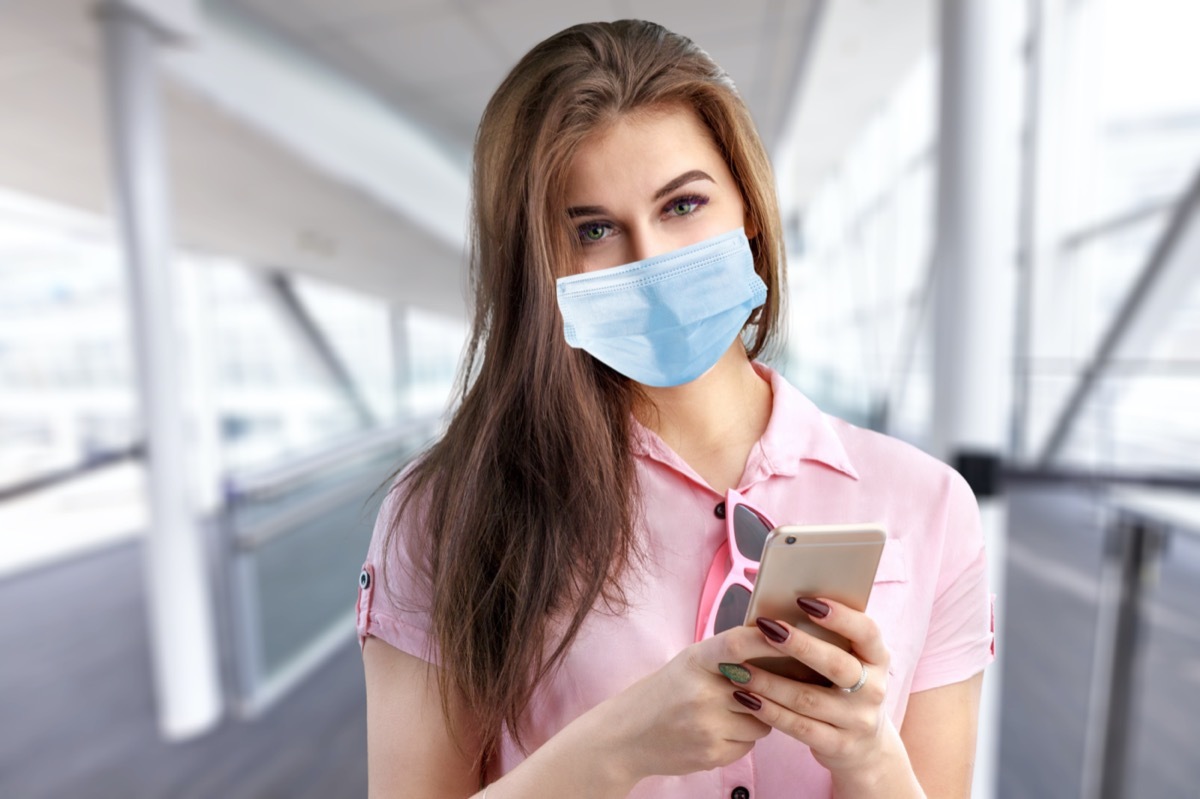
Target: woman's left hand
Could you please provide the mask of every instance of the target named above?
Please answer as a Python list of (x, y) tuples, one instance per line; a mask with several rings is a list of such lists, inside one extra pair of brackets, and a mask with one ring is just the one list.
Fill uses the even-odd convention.
[[(798, 659), (833, 682), (829, 687), (795, 681), (743, 663), (750, 676), (749, 682), (734, 684), (743, 692), (750, 693), (749, 702), (739, 699), (758, 719), (808, 745), (818, 761), (832, 772), (856, 770), (881, 763), (880, 755), (893, 747), (898, 737), (883, 707), (888, 685), (890, 654), (873, 619), (833, 600), (819, 600), (809, 614), (815, 624), (844, 636), (853, 645), (851, 654), (804, 631), (775, 620), (758, 620), (758, 625), (769, 642), (783, 654)], [(818, 616), (822, 606), (830, 609), (825, 617)], [(758, 709), (752, 707), (756, 698), (762, 703)]]

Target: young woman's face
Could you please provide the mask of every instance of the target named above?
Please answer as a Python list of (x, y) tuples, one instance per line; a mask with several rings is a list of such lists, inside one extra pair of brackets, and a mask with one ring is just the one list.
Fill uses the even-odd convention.
[(591, 271), (630, 263), (675, 250), (746, 225), (741, 193), (706, 127), (692, 110), (681, 106), (626, 115), (582, 143), (567, 175), (567, 215), (580, 243), (579, 271)]

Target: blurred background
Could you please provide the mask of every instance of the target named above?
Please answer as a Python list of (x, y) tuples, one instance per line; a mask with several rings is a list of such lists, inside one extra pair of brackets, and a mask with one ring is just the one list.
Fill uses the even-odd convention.
[(979, 495), (992, 553), (1000, 659), (988, 674), (974, 795), (985, 797), (1193, 797), (1200, 708), (1200, 174), (1200, 4), (1183, 0), (592, 0), (206, 0), (0, 0), (0, 797), (353, 797), (366, 794), (364, 693), (354, 622), (355, 589), (383, 481), (439, 432), (467, 327), (464, 252), (470, 149), (481, 110), (505, 73), (538, 40), (575, 22), (638, 16), (691, 36), (728, 70), (749, 105), (775, 165), (789, 252), (790, 338), (775, 364), (827, 411), (912, 441), (961, 468)]

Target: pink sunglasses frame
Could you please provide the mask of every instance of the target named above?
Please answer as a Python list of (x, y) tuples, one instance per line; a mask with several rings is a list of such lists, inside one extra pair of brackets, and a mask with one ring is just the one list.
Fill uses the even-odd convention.
[(701, 596), (695, 632), (695, 642), (713, 636), (717, 612), (722, 598), (735, 585), (743, 587), (752, 592), (759, 567), (759, 563), (744, 556), (737, 547), (734, 523), (735, 515), (734, 510), (737, 505), (742, 505), (759, 517), (766, 525), (769, 531), (775, 529), (775, 524), (763, 513), (745, 501), (737, 491), (730, 489), (726, 493), (725, 508), (726, 539), (718, 549), (708, 571)]

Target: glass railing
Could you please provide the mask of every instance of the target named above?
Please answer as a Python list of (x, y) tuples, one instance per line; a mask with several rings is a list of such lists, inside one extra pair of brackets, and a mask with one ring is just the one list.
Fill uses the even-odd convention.
[(266, 470), (242, 473), (227, 480), (225, 509), (220, 527), (217, 585), (220, 592), (225, 643), (232, 652), (230, 681), (234, 709), (242, 716), (255, 716), (293, 688), (354, 634), (353, 595), (384, 490), (376, 491), (391, 474), (417, 454), (437, 434), (439, 418), (431, 417), (341, 442), (331, 449)]
[(1200, 480), (1188, 490), (1105, 485), (1099, 482), (1039, 480), (1029, 475), (1007, 491), (1009, 528), (1004, 604), (1001, 763), (997, 796), (1060, 797), (1169, 797), (1190, 795), (1200, 778), (1200, 761), (1193, 756), (1200, 707), (1200, 619), (1193, 611), (1200, 603)]

